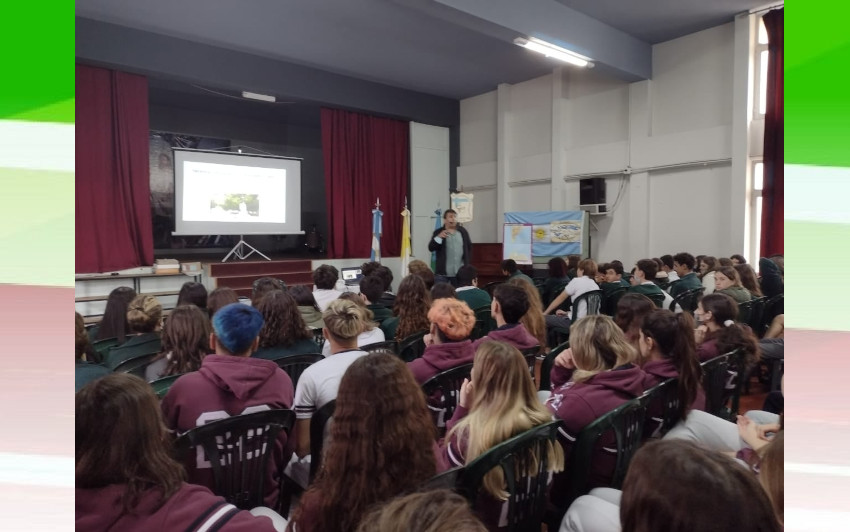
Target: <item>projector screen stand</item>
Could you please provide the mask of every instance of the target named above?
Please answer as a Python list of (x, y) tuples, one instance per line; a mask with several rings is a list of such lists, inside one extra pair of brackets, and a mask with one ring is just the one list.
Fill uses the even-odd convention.
[(271, 259), (249, 244), (244, 241), (243, 235), (240, 235), (240, 239), (230, 252), (225, 257), (221, 262), (224, 263), (232, 256), (241, 260), (244, 260), (254, 253), (256, 253), (265, 259), (270, 261)]

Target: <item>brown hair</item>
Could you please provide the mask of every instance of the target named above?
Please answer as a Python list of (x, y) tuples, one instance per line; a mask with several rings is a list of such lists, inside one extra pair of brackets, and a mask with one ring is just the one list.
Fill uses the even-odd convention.
[(577, 269), (582, 270), (582, 274), (587, 277), (594, 278), (597, 273), (598, 268), (596, 262), (591, 259), (585, 259), (578, 263)]
[(206, 309), (208, 297), (207, 290), (203, 284), (190, 281), (183, 284), (179, 292), (177, 302), (175, 306), (181, 306), (191, 304), (193, 304), (202, 309)]
[(259, 302), (257, 308), (263, 316), (264, 323), (259, 335), (259, 346), (263, 348), (278, 347), (276, 346), (290, 347), (296, 344), (299, 340), (305, 340), (313, 338), (313, 333), (309, 331), (297, 306), (297, 302), (288, 292), (281, 290), (275, 290), (267, 293)]
[(554, 257), (549, 260), (547, 264), (548, 270), (548, 276), (551, 278), (555, 278), (559, 279), (563, 278), (567, 276), (567, 264), (562, 257)]
[(715, 274), (719, 273), (723, 275), (732, 281), (733, 286), (738, 286), (743, 287), (740, 276), (737, 270), (732, 266), (720, 266), (715, 270)]
[(138, 504), (143, 492), (150, 489), (157, 489), (163, 503), (179, 489), (185, 477), (183, 467), (171, 457), (171, 448), (166, 443), (167, 430), (163, 424), (157, 399), (149, 385), (138, 377), (124, 373), (112, 373), (86, 385), (75, 395), (75, 484), (77, 488), (95, 489), (114, 484), (127, 485), (122, 500), (124, 512), (130, 512)]
[(649, 298), (642, 294), (632, 293), (626, 293), (619, 299), (614, 319), (616, 324), (622, 329), (628, 342), (636, 348), (638, 347), (640, 327), (641, 327), (644, 319), (648, 314), (657, 308), (653, 302)]
[(87, 361), (93, 361), (89, 358), (93, 353), (94, 351), (88, 337), (85, 327), (85, 321), (81, 314), (75, 311), (75, 356), (76, 360), (81, 360), (85, 354)]
[(295, 300), (298, 306), (306, 306), (311, 307), (318, 311), (322, 311), (318, 305), (312, 292), (308, 286), (304, 285), (296, 285), (289, 288), (289, 293)]
[(717, 264), (717, 259), (712, 256), (701, 256), (699, 263), (699, 268), (701, 271), (701, 264), (704, 263), (707, 265), (707, 270), (703, 275), (716, 270)]
[(431, 301), (430, 294), (423, 280), (415, 274), (406, 276), (400, 283), (393, 308), (394, 313), (398, 318), (398, 325), (394, 339), (401, 340), (414, 333), (431, 328), (427, 317), (430, 309)]
[[(350, 365), (341, 380), (328, 442), (324, 454), (322, 466), (314, 482), (305, 494), (290, 523), (290, 531), (296, 523), (299, 529), (329, 531), (354, 531), (364, 514), (372, 506), (414, 489), (436, 473), (436, 461), (432, 444), (435, 437), (433, 423), (427, 408), (424, 395), (405, 363), (397, 355), (380, 353), (363, 356)], [(312, 521), (308, 524), (301, 522), (306, 516)]]
[(428, 291), (432, 288), (435, 282), (435, 275), (428, 265), (423, 260), (415, 259), (409, 263), (408, 270), (410, 274), (420, 277), (424, 282)]
[(745, 263), (743, 264), (734, 265), (735, 270), (738, 272), (742, 286), (748, 290), (755, 297), (763, 297), (763, 295), (755, 272), (751, 265)]
[(210, 292), (207, 298), (207, 310), (210, 318), (212, 318), (218, 310), (229, 304), (238, 302), (239, 300), (237, 293), (232, 289), (228, 287), (219, 287)]
[(676, 439), (654, 441), (646, 444), (638, 450), (631, 462), (623, 484), (620, 517), (622, 530), (632, 532), (653, 532), (659, 530), (670, 532), (708, 532), (718, 530), (734, 530), (738, 532), (779, 532), (780, 528), (767, 496), (751, 473), (723, 454), (707, 450), (691, 442)]
[(759, 480), (766, 492), (771, 502), (775, 514), (780, 522), (784, 522), (784, 430), (780, 430), (767, 445), (760, 449)]
[(543, 306), (539, 291), (533, 284), (522, 278), (513, 278), (508, 281), (508, 284), (518, 286), (524, 290), (528, 297), (528, 308), (519, 321), (534, 338), (535, 336), (542, 350), (547, 344), (547, 330), (545, 317), (543, 314)]
[(313, 273), (313, 281), (318, 289), (334, 289), (336, 283), (339, 277), (339, 272), (336, 267), (332, 266), (333, 265), (321, 264)]
[[(705, 312), (711, 312), (713, 321), (720, 327), (717, 331), (706, 333), (705, 341), (716, 340), (719, 354), (724, 354), (741, 348), (745, 354), (745, 364), (747, 368), (751, 367), (760, 359), (760, 350), (758, 340), (748, 325), (735, 322), (739, 312), (737, 303), (730, 296), (720, 293), (712, 293), (702, 298), (699, 303)], [(733, 321), (729, 326), (725, 323), (729, 321)]]
[(123, 343), (130, 329), (127, 319), (127, 310), (130, 303), (137, 295), (133, 288), (123, 286), (113, 289), (109, 294), (104, 312), (99, 325), (95, 341), (111, 338), (117, 338), (119, 343)]
[(193, 304), (176, 307), (170, 314), (163, 331), (161, 352), (155, 359), (168, 358), (165, 370), (161, 373), (162, 377), (196, 371), (200, 368), (203, 358), (211, 352), (209, 340), (212, 329), (208, 314)]
[(374, 313), (367, 307), (365, 303), (359, 295), (353, 292), (344, 292), (337, 298), (340, 300), (344, 300), (353, 302), (362, 315), (363, 327), (363, 332), (373, 330), (376, 326), (374, 319)]
[(653, 339), (663, 357), (673, 362), (678, 374), (679, 417), (684, 420), (696, 398), (701, 385), (702, 371), (696, 353), (696, 348), (694, 335), (695, 323), (690, 313), (684, 312), (677, 314), (665, 309), (655, 309), (644, 318), (641, 330), (645, 337)]
[(397, 498), (376, 508), (364, 517), (357, 529), (358, 532), (487, 532), (487, 529), (475, 515), (465, 498), (447, 489), (415, 493)]
[(130, 331), (134, 333), (149, 333), (154, 331), (161, 324), (162, 318), (162, 306), (155, 296), (140, 294), (133, 299), (130, 303), (127, 310), (127, 321), (130, 327)]

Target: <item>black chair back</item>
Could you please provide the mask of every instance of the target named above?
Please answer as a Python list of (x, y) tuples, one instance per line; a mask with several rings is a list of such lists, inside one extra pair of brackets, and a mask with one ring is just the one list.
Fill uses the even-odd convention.
[(506, 282), (504, 281), (494, 281), (486, 284), (483, 289), (488, 292), (491, 298), (493, 297), (493, 293), (495, 289), (498, 285), (503, 284)]
[(703, 373), (703, 387), (706, 398), (706, 412), (711, 414), (734, 422), (738, 412), (739, 402), (745, 374), (744, 361), (744, 353), (740, 350), (736, 350), (729, 353), (724, 354), (702, 363)]
[(128, 373), (139, 377), (145, 380), (145, 370), (147, 367), (158, 354), (159, 353), (150, 353), (137, 356), (123, 361), (114, 368), (113, 372), (118, 373)]
[(602, 313), (613, 317), (616, 313), (618, 303), (621, 297), (629, 290), (624, 286), (609, 291), (603, 302)]
[(458, 483), (460, 476), (464, 472), (464, 467), (455, 467), (434, 476), (419, 487), (419, 491), (429, 491), (443, 489), (454, 490)]
[(540, 345), (539, 345), (528, 348), (522, 349), (520, 351), (527, 363), (532, 380), (535, 381), (535, 377), (534, 379), (536, 362), (540, 352)]
[(158, 398), (161, 399), (165, 396), (170, 388), (177, 379), (184, 374), (178, 374), (160, 378), (149, 383), (150, 384)]
[(287, 373), (292, 381), (293, 387), (296, 387), (298, 381), (305, 370), (313, 364), (324, 359), (322, 355), (318, 353), (312, 353), (308, 354), (288, 355), (271, 360), (281, 369)]
[(387, 350), (395, 354), (398, 354), (398, 342), (394, 340), (388, 340), (390, 341), (377, 342), (359, 347), (359, 349), (366, 352), (371, 353), (379, 351)]
[(541, 364), (540, 383), (538, 389), (541, 390), (551, 390), (550, 374), (556, 357), (565, 350), (569, 348), (569, 340), (552, 349), (546, 356)]
[[(674, 300), (671, 304), (670, 310), (675, 310), (676, 305), (680, 306), (685, 311), (692, 313), (696, 310), (699, 302), (705, 289), (704, 287), (700, 287), (683, 292), (674, 297)], [(662, 298), (662, 305), (663, 303), (663, 296)]]
[(571, 323), (575, 323), (578, 319), (578, 312), (582, 303), (586, 304), (586, 315), (600, 314), (602, 310), (603, 294), (602, 290), (592, 290), (581, 295), (573, 300), (572, 305)]
[(647, 412), (644, 428), (644, 439), (661, 437), (680, 421), (680, 404), (678, 384), (678, 378), (671, 378), (662, 382), (645, 392)]
[[(465, 378), (470, 378), (473, 364), (469, 363), (443, 371), (432, 377), (422, 384), (422, 389), (428, 401), (428, 405), (439, 433), (443, 433), (445, 428), (445, 422), (451, 419), (457, 406), (462, 384)], [(440, 401), (436, 405), (435, 401)]]
[(428, 330), (424, 330), (412, 334), (399, 341), (398, 354), (405, 362), (410, 362), (421, 357), (424, 352), (425, 346), (423, 339), (424, 335), (428, 333)]
[(548, 449), (549, 445), (559, 445), (556, 440), (559, 421), (551, 421), (528, 430), (490, 449), (466, 465), (458, 480), (459, 490), (475, 506), (479, 499), (478, 494), (485, 476), (493, 469), (500, 468), (504, 476), (505, 490), (508, 494), (507, 531), (521, 531), (540, 530), (548, 498), (549, 471)]
[(762, 297), (756, 297), (751, 300), (751, 309), (749, 318), (746, 322), (758, 337), (762, 337), (765, 331), (762, 326), (764, 319), (765, 305), (768, 298)]
[(495, 328), (495, 323), (491, 315), (490, 306), (485, 306), (474, 309), (476, 323), (470, 336), (470, 340), (476, 340), (486, 335)]
[(323, 335), (323, 328), (314, 328), (312, 329), (314, 341), (316, 342), (320, 349), (323, 348), (324, 344), (326, 340)]
[[(275, 451), (278, 437), (281, 431), (289, 435), (296, 419), (292, 410), (266, 410), (259, 412), (231, 417), (194, 428), (178, 438), (175, 443), (176, 450), (183, 456), (195, 452), (196, 447), (201, 447), (211, 465), (214, 479), (214, 493), (223, 497), (238, 508), (247, 510), (264, 505), (264, 497), (269, 487), (265, 485), (266, 476), (275, 463), (269, 461)], [(284, 460), (279, 459), (277, 478), (283, 474)]]
[(765, 301), (765, 307), (763, 317), (763, 323), (762, 330), (766, 331), (774, 318), (780, 314), (784, 314), (784, 294), (780, 294), (770, 298)]
[(646, 298), (647, 297), (655, 304), (657, 308), (663, 308), (665, 298), (663, 294), (659, 293), (654, 293), (652, 294), (646, 294)]
[(336, 400), (332, 400), (324, 405), (315, 412), (311, 418), (310, 427), (310, 438), (311, 460), (309, 481), (313, 481), (321, 466), (323, 449), (324, 445), (327, 426), (334, 414)]

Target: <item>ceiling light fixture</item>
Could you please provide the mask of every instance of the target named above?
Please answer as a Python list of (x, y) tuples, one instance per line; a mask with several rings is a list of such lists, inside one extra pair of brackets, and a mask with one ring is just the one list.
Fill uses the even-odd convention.
[(244, 91), (242, 93), (243, 98), (251, 99), (269, 102), (275, 102), (276, 98), (274, 96)]
[(592, 67), (594, 63), (591, 63), (589, 58), (539, 39), (531, 37), (526, 39), (521, 37), (515, 39), (513, 42), (518, 45), (545, 55), (580, 67)]

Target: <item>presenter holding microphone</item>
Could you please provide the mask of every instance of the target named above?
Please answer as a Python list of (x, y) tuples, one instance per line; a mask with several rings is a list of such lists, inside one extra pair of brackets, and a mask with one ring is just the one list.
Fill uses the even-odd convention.
[(447, 281), (456, 287), (456, 275), (459, 268), (469, 263), (471, 256), (471, 241), (467, 231), (457, 223), (457, 214), (455, 210), (449, 209), (443, 213), (444, 226), (434, 231), (428, 247), (429, 251), (436, 252), (436, 271), (437, 281)]

